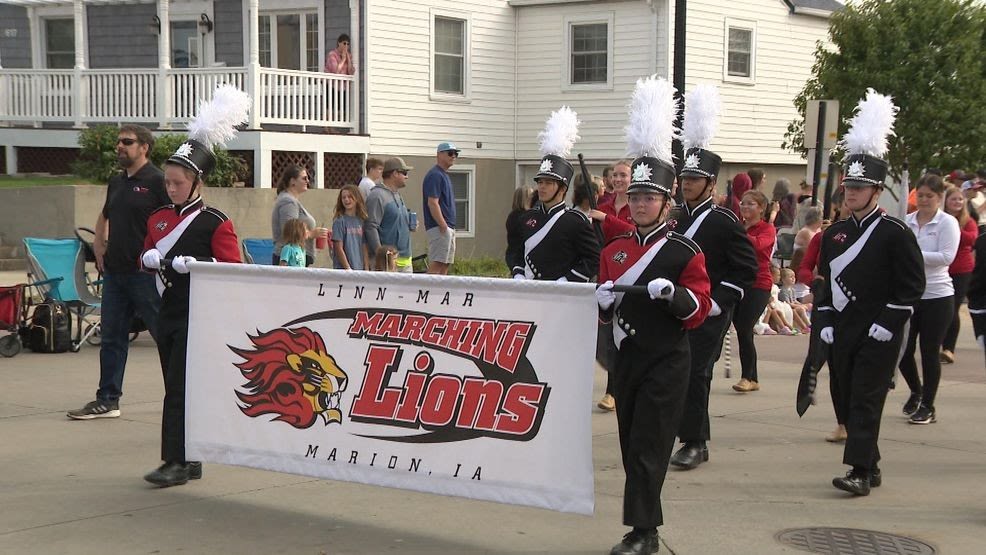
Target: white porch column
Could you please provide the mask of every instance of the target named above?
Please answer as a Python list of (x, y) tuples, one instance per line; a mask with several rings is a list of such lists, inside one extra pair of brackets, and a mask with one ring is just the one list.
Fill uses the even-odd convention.
[[(260, 129), (261, 111), (261, 100), (263, 93), (260, 71), (259, 52), (259, 0), (250, 0), (247, 15), (248, 19), (247, 23), (249, 31), (249, 51), (247, 67), (247, 93), (251, 96), (252, 102), (248, 125), (250, 129)], [(256, 163), (260, 166), (255, 173), (255, 180), (260, 177), (259, 170), (270, 171), (270, 154), (267, 150), (267, 163), (263, 164), (262, 160)], [(266, 181), (261, 179), (261, 183)]]
[(159, 72), (157, 82), (157, 106), (158, 124), (160, 128), (165, 129), (170, 128), (172, 88), (169, 82), (169, 71), (171, 67), (171, 58), (169, 0), (157, 0), (157, 14), (160, 24), (158, 39)]
[(272, 150), (262, 145), (255, 151), (254, 170), (254, 188), (272, 188), (272, 179), (271, 175), (272, 167)]
[(83, 70), (85, 70), (85, 43), (84, 38), (85, 28), (83, 0), (73, 0), (74, 46), (74, 53), (75, 57), (73, 83), (75, 88), (74, 92), (73, 105), (74, 127), (83, 128), (83, 107), (85, 103), (85, 95), (86, 85), (83, 81)]
[(17, 151), (15, 146), (11, 145), (5, 145), (6, 161), (6, 175), (16, 175), (17, 171)]
[(361, 52), (366, 52), (362, 44), (360, 30), (360, 4), (361, 0), (350, 0), (351, 19), (350, 26), (351, 47), (350, 51), (355, 53), (353, 56), (355, 60), (354, 64), (355, 70), (353, 74), (353, 81), (350, 93), (350, 108), (351, 112), (350, 116), (353, 123), (353, 132), (357, 134), (361, 133), (360, 118), (360, 103), (362, 66), (359, 62)]

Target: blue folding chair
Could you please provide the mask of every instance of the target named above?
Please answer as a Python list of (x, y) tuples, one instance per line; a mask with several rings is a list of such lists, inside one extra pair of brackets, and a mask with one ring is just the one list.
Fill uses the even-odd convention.
[(273, 265), (274, 243), (272, 239), (247, 238), (242, 240), (242, 248), (246, 262), (251, 264), (266, 265)]
[(37, 290), (41, 297), (63, 302), (76, 312), (78, 324), (72, 346), (72, 351), (78, 351), (84, 341), (99, 334), (99, 322), (97, 318), (102, 300), (94, 294), (85, 267), (85, 254), (80, 240), (76, 238), (60, 239), (23, 238), (28, 268), (29, 286)]

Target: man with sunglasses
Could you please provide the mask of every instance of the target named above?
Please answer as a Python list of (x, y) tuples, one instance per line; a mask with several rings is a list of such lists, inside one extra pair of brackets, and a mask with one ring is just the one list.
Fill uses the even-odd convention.
[(148, 218), (153, 211), (170, 202), (165, 190), (163, 172), (149, 161), (148, 157), (154, 143), (154, 137), (148, 129), (137, 125), (125, 125), (120, 128), (116, 148), (118, 162), (123, 171), (109, 180), (105, 202), (96, 222), (94, 246), (97, 267), (103, 274), (101, 317), (100, 380), (95, 400), (76, 410), (67, 412), (67, 416), (76, 420), (120, 417), (119, 403), (128, 351), (131, 322), (136, 314), (141, 318), (151, 334), (156, 340), (158, 314), (161, 300), (156, 289), (153, 275), (139, 271), (139, 260), (146, 234)]
[[(400, 192), (406, 186), (409, 172), (413, 167), (407, 166), (402, 158), (394, 157), (385, 161), (382, 184), (372, 189), (366, 199), (366, 204), (368, 217), (364, 229), (364, 234), (371, 257), (377, 252), (381, 245), (394, 246), (398, 252), (396, 264), (398, 272), (412, 273), (412, 258), (409, 232), (417, 230), (417, 222), (411, 225), (407, 206)], [(379, 271), (386, 271), (386, 268), (375, 268)]]
[(449, 267), (454, 262), (456, 213), (454, 195), (448, 171), (459, 155), (459, 150), (451, 142), (442, 142), (437, 146), (436, 164), (425, 176), (422, 187), (425, 227), (428, 239), (428, 254), (429, 262), (428, 273), (446, 275)]

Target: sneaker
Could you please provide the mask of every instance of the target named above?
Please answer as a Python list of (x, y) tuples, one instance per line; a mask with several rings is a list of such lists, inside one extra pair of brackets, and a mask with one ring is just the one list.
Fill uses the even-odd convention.
[(946, 364), (953, 364), (955, 360), (953, 352), (947, 349), (943, 349), (940, 353), (940, 362)]
[(911, 393), (907, 401), (904, 405), (902, 411), (905, 416), (910, 416), (914, 414), (919, 408), (922, 396), (916, 393)]
[(87, 404), (83, 408), (67, 412), (67, 417), (78, 420), (85, 420), (99, 418), (118, 418), (121, 414), (119, 407), (118, 401), (102, 401), (98, 399)]
[(936, 422), (935, 410), (923, 404), (921, 404), (919, 408), (912, 414), (909, 420), (909, 424), (917, 424), (922, 425)]

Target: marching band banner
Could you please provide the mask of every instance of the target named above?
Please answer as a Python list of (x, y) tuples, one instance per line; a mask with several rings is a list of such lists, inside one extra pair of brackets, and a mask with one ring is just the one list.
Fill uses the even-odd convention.
[(190, 459), (588, 514), (594, 510), (590, 418), (597, 318), (592, 285), (211, 263), (193, 263), (187, 359), (186, 412), (186, 455)]

